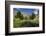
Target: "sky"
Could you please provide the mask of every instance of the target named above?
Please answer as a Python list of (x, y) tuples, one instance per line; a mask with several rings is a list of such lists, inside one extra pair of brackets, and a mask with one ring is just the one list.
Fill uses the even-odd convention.
[(14, 8), (14, 12), (17, 13), (18, 11), (22, 11), (20, 12), (24, 14), (31, 15), (33, 11), (34, 12), (35, 12), (36, 15), (38, 11), (38, 9), (34, 9), (24, 8)]

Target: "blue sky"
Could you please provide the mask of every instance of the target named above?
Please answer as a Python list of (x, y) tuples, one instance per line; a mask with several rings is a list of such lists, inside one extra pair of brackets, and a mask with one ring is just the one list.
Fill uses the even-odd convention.
[(14, 10), (15, 12), (20, 11), (22, 11), (20, 12), (26, 14), (30, 15), (33, 14), (31, 13), (37, 10), (38, 9), (34, 9), (24, 8), (14, 8)]

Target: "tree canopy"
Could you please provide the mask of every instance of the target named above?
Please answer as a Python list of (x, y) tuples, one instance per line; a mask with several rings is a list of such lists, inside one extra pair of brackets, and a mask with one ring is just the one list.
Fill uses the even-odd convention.
[(32, 15), (31, 14), (30, 19), (34, 19), (35, 18), (35, 14), (33, 12)]
[(19, 18), (22, 20), (23, 20), (23, 16), (20, 11), (18, 11), (16, 16), (14, 17)]

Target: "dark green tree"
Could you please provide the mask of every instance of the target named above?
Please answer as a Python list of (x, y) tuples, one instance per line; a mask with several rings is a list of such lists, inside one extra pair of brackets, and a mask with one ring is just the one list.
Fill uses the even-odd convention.
[(14, 17), (19, 18), (22, 20), (23, 20), (23, 16), (20, 11), (18, 11), (16, 16)]
[(21, 13), (20, 19), (23, 20), (24, 18), (22, 14)]
[(20, 18), (21, 16), (21, 12), (19, 10), (17, 13), (17, 17)]
[(30, 19), (34, 19), (35, 18), (35, 14), (33, 12), (32, 15), (31, 14)]

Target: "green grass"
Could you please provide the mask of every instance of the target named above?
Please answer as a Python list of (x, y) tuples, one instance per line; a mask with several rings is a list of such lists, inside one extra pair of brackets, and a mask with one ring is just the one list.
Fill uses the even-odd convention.
[[(14, 26), (13, 24), (14, 28), (17, 27), (21, 27), (22, 23), (27, 22), (25, 21), (30, 21), (32, 23), (36, 23), (37, 24), (38, 22), (39, 24), (38, 19), (32, 20), (21, 20), (18, 18), (14, 18), (14, 22), (13, 20), (14, 24), (13, 22)], [(34, 25), (36, 24), (34, 24), (32, 24)], [(25, 24), (24, 23), (24, 25), (25, 25)]]

